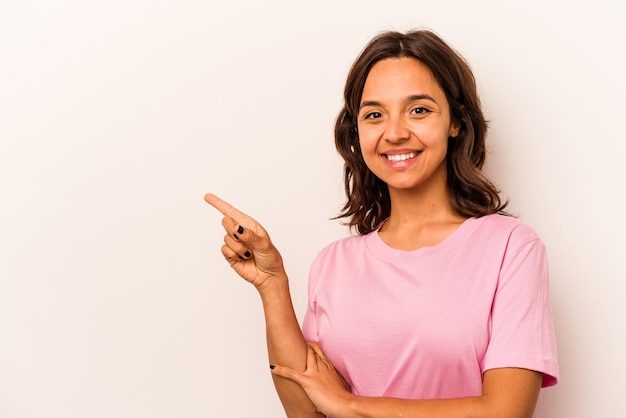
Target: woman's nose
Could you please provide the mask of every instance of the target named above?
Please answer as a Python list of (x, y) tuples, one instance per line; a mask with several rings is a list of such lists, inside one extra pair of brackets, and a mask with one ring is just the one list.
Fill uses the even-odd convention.
[(386, 127), (385, 134), (385, 140), (392, 142), (401, 142), (409, 138), (410, 133), (405, 120), (401, 117), (394, 117), (389, 119)]

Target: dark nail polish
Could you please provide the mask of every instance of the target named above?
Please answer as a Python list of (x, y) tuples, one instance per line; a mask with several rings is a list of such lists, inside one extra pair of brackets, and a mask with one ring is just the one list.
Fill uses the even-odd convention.
[(244, 254), (245, 257), (248, 258), (251, 256), (251, 253), (248, 251), (247, 250)]
[(239, 240), (238, 236), (236, 235), (238, 234), (233, 234), (233, 236), (235, 240)]
[(239, 234), (243, 234), (244, 232), (244, 230), (242, 226), (239, 226), (237, 230), (237, 231)]
[(274, 369), (275, 367), (275, 365), (270, 364), (269, 368), (270, 366), (270, 369)]

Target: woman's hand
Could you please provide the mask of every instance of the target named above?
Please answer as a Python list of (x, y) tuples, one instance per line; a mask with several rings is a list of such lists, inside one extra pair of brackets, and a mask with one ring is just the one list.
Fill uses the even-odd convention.
[(288, 367), (277, 365), (270, 366), (273, 374), (289, 379), (299, 384), (313, 403), (319, 412), (332, 417), (339, 417), (343, 416), (350, 401), (355, 397), (350, 391), (350, 387), (326, 357), (317, 343), (307, 343), (308, 351), (306, 370), (302, 373)]
[(224, 215), (222, 224), (226, 232), (222, 249), (222, 253), (232, 268), (243, 278), (254, 285), (260, 291), (271, 284), (273, 278), (286, 278), (281, 255), (273, 245), (268, 234), (264, 228), (252, 218), (239, 211), (231, 205), (210, 193), (205, 196), (205, 201), (214, 207)]

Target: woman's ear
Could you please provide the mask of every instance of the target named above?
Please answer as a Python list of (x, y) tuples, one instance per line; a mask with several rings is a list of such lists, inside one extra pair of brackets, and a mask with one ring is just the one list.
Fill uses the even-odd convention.
[(455, 138), (458, 136), (460, 129), (460, 123), (456, 121), (452, 121), (449, 128), (449, 137)]

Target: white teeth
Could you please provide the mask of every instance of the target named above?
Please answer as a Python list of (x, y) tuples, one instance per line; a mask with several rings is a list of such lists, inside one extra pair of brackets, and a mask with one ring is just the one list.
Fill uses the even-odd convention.
[(418, 154), (418, 152), (411, 152), (413, 153), (405, 154), (396, 154), (392, 155), (388, 154), (385, 155), (386, 158), (391, 161), (402, 161), (416, 157)]

